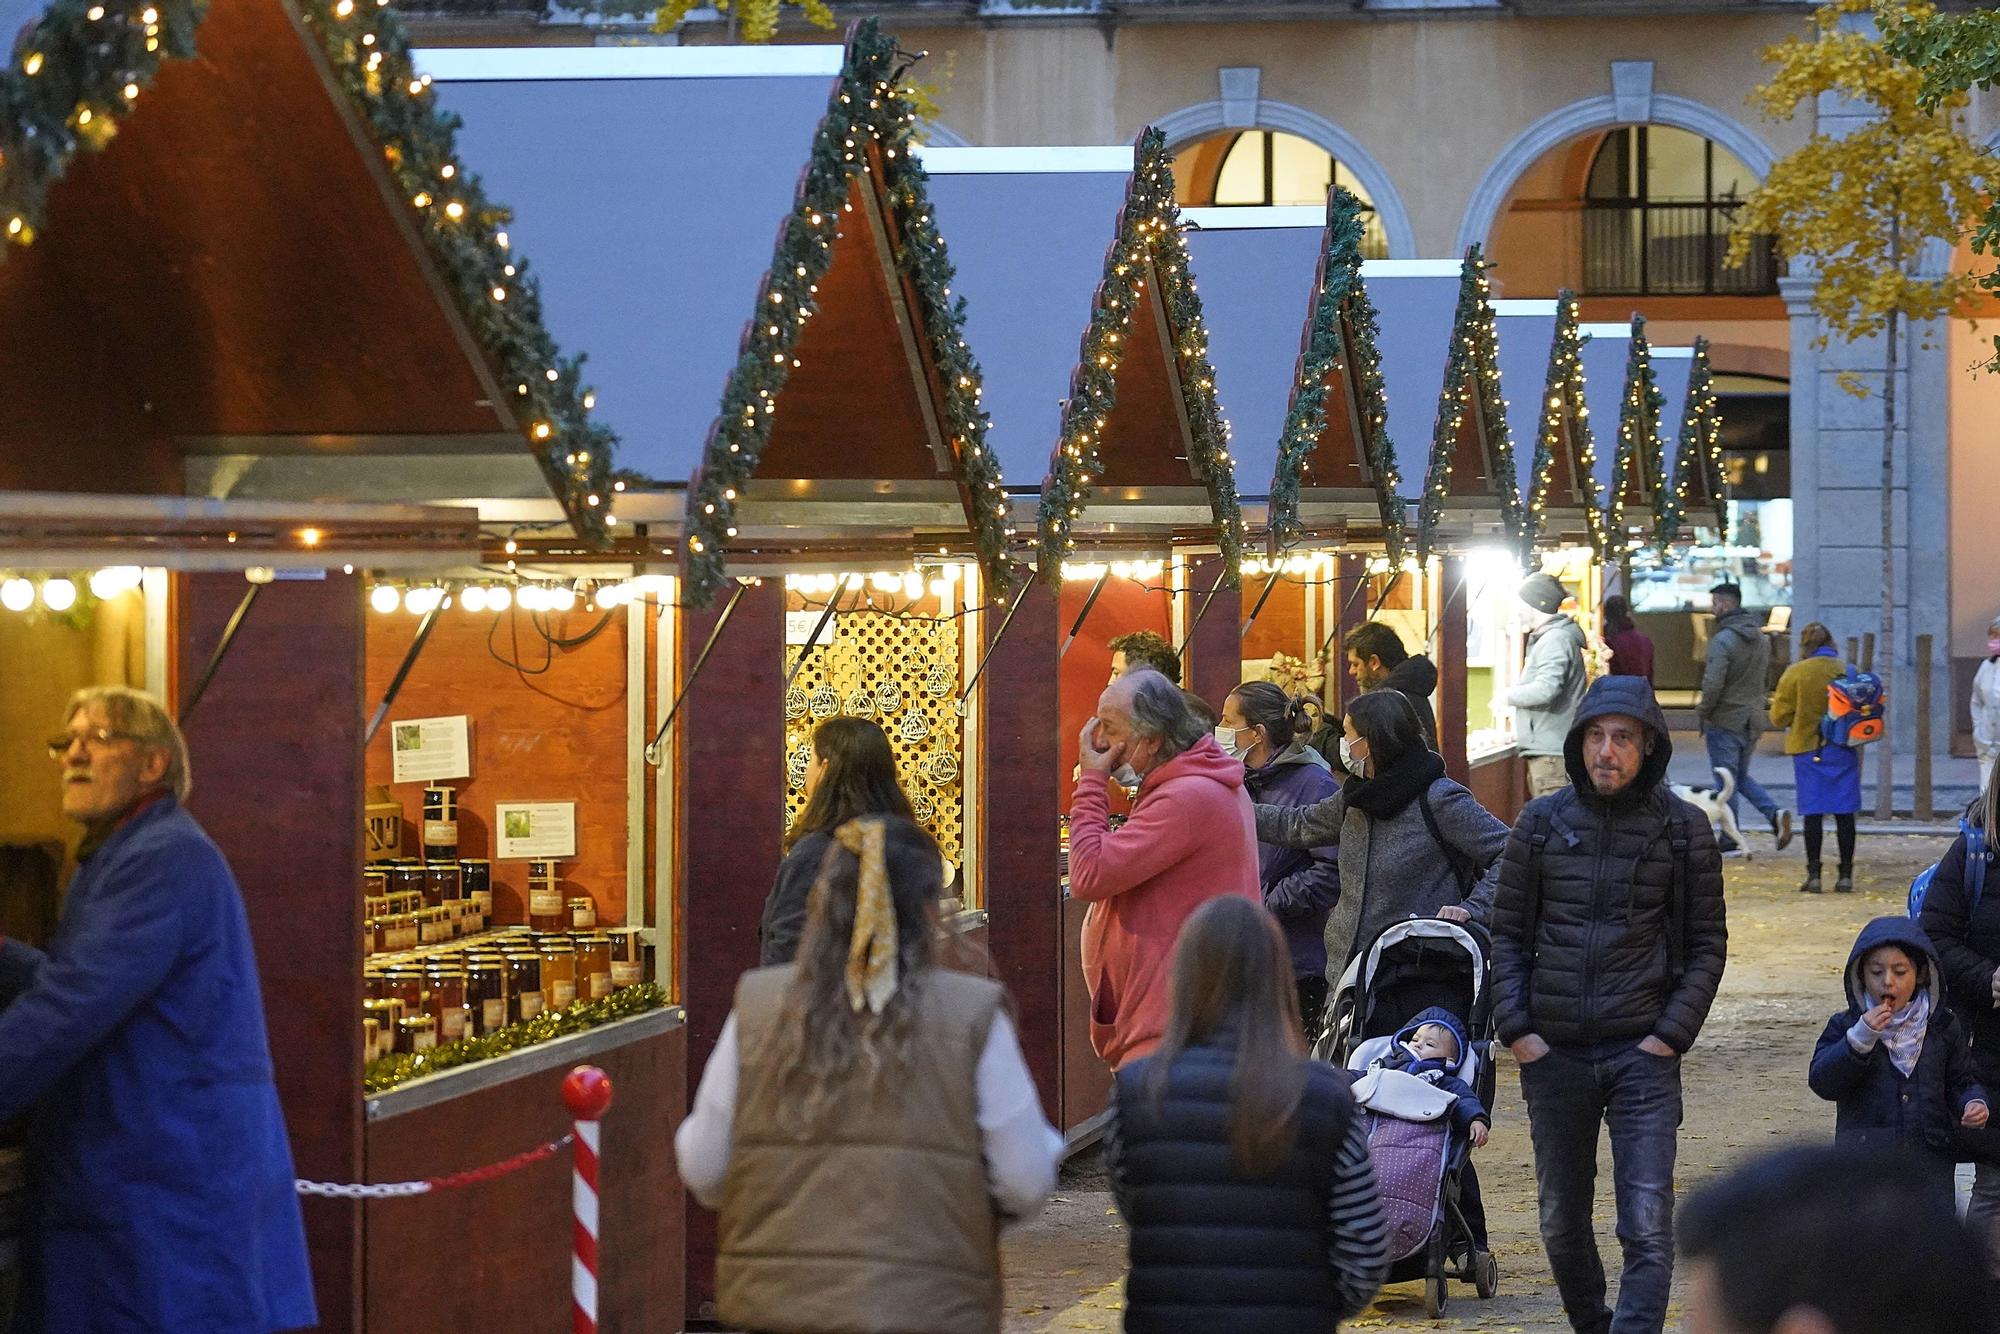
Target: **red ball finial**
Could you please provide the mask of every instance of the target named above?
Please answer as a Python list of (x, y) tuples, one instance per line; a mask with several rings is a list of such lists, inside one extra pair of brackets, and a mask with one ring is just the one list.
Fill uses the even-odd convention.
[(612, 1080), (600, 1069), (593, 1066), (577, 1066), (566, 1076), (562, 1086), (563, 1099), (574, 1120), (593, 1121), (600, 1120), (611, 1104), (613, 1092)]

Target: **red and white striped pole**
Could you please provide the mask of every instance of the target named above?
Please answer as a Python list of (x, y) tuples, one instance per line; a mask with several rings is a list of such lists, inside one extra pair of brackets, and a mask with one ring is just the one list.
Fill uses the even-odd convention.
[(563, 1099), (573, 1119), (574, 1139), (572, 1295), (573, 1299), (573, 1334), (597, 1334), (599, 1225), (598, 1171), (600, 1138), (599, 1123), (612, 1102), (612, 1081), (600, 1068), (579, 1065), (571, 1071), (562, 1084)]

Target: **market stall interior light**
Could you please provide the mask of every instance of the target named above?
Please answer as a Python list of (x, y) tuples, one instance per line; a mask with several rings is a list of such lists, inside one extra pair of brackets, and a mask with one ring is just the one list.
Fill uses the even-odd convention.
[(91, 593), (100, 600), (108, 600), (140, 587), (143, 577), (141, 569), (136, 566), (111, 566), (92, 572), (87, 579)]
[(66, 578), (49, 578), (42, 584), (41, 597), (43, 602), (50, 610), (59, 612), (66, 611), (73, 607), (77, 600), (77, 588), (74, 582)]
[(33, 586), (28, 580), (16, 577), (8, 579), (0, 584), (0, 605), (11, 611), (19, 612), (27, 610), (34, 603), (35, 591)]
[(395, 611), (400, 604), (401, 599), (396, 589), (388, 585), (377, 585), (370, 592), (370, 605), (379, 613), (389, 613)]
[(1065, 581), (1093, 582), (1107, 575), (1140, 583), (1150, 583), (1161, 579), (1165, 574), (1166, 562), (1162, 560), (1121, 560), (1108, 563), (1098, 562), (1063, 562), (1062, 575)]

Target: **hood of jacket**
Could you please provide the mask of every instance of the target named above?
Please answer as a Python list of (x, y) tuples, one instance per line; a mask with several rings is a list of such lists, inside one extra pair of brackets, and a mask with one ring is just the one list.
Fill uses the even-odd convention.
[(1323, 757), (1303, 739), (1295, 739), (1291, 745), (1256, 768), (1255, 773), (1270, 775), (1283, 768), (1302, 765), (1316, 768), (1324, 772), (1332, 773), (1332, 769), (1327, 760)]
[(1246, 774), (1243, 763), (1224, 752), (1211, 735), (1205, 734), (1184, 752), (1158, 765), (1144, 775), (1140, 788), (1140, 799), (1166, 783), (1184, 779), (1208, 779), (1232, 790), (1245, 788)]
[(1525, 644), (1531, 648), (1542, 639), (1551, 635), (1566, 637), (1573, 635), (1580, 646), (1587, 639), (1581, 627), (1571, 616), (1559, 613), (1547, 619), (1530, 631)]
[(1654, 736), (1654, 745), (1632, 785), (1618, 795), (1618, 800), (1641, 799), (1656, 789), (1665, 778), (1673, 752), (1671, 734), (1651, 686), (1643, 677), (1605, 676), (1590, 685), (1579, 705), (1575, 719), (1565, 739), (1564, 754), (1567, 774), (1580, 794), (1592, 797), (1597, 795), (1583, 758), (1583, 738), (1591, 721), (1609, 715), (1624, 715), (1638, 719)]
[(1394, 1043), (1401, 1044), (1409, 1041), (1417, 1029), (1427, 1024), (1437, 1024), (1451, 1031), (1457, 1043), (1458, 1059), (1450, 1065), (1453, 1074), (1463, 1067), (1470, 1048), (1469, 1039), (1464, 1025), (1456, 1015), (1446, 1008), (1433, 1006), (1418, 1013), (1394, 1034)]
[(1378, 688), (1389, 688), (1409, 696), (1428, 698), (1435, 692), (1439, 679), (1438, 669), (1426, 655), (1413, 655), (1389, 670)]
[(1850, 952), (1843, 978), (1849, 1006), (1857, 1013), (1868, 1008), (1863, 1002), (1864, 990), (1861, 977), (1862, 962), (1867, 954), (1880, 946), (1897, 945), (1913, 958), (1921, 957), (1927, 964), (1927, 979), (1923, 987), (1929, 995), (1934, 1016), (1944, 1003), (1944, 995), (1939, 985), (1941, 974), (1939, 959), (1927, 935), (1916, 922), (1904, 916), (1885, 916), (1871, 920), (1862, 928)]
[(1726, 616), (1717, 618), (1711, 637), (1719, 637), (1726, 634), (1737, 637), (1747, 642), (1754, 643), (1762, 637), (1765, 620), (1755, 612), (1740, 608)]

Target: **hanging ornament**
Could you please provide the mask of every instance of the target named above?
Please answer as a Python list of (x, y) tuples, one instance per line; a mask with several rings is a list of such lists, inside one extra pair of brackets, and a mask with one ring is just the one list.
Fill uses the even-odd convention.
[(797, 721), (806, 717), (808, 706), (805, 690), (793, 685), (786, 690), (784, 700), (785, 717), (790, 721)]
[(912, 810), (918, 822), (928, 824), (937, 816), (937, 807), (935, 801), (927, 791), (919, 790), (912, 798)]
[(874, 699), (863, 686), (857, 686), (846, 695), (843, 707), (845, 713), (858, 717), (866, 717), (874, 711)]
[(789, 787), (795, 791), (803, 790), (812, 753), (810, 743), (803, 742), (790, 752), (787, 759), (787, 776)]
[(930, 782), (941, 787), (950, 785), (958, 777), (959, 769), (957, 757), (949, 752), (940, 752), (930, 756), (920, 770)]
[(832, 716), (838, 712), (840, 707), (839, 697), (830, 685), (823, 683), (812, 692), (809, 701), (809, 709), (814, 719), (824, 719)]
[(934, 698), (941, 698), (950, 693), (952, 688), (951, 672), (943, 662), (934, 662), (923, 676), (923, 687), (926, 693)]
[(902, 706), (902, 691), (900, 685), (892, 679), (883, 679), (875, 686), (875, 699), (880, 712), (886, 716), (898, 712)]
[(897, 728), (898, 737), (907, 743), (916, 744), (926, 740), (930, 735), (931, 730), (927, 718), (920, 709), (913, 708), (902, 716)]

